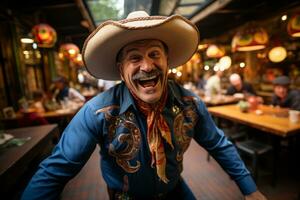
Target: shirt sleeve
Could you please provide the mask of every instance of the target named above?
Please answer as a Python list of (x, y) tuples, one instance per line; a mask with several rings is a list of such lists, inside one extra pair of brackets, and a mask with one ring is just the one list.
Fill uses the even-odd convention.
[(72, 120), (63, 133), (61, 139), (54, 149), (51, 155), (42, 162), (39, 166), (39, 168), (27, 186), (22, 197), (23, 200), (46, 199), (59, 199), (59, 196), (63, 189), (66, 183), (78, 173), (87, 161), (94, 150), (96, 146), (97, 140), (95, 136), (96, 132), (96, 121), (95, 115), (89, 107), (86, 104), (76, 115)]
[(290, 108), (296, 110), (300, 111), (300, 91), (296, 90), (295, 90), (293, 91), (292, 92), (291, 99), (291, 103)]
[(77, 99), (84, 102), (85, 101), (85, 97), (76, 90), (73, 88), (69, 88), (69, 94), (68, 95), (70, 99)]
[(216, 126), (204, 104), (200, 101), (198, 105), (198, 110), (200, 118), (194, 130), (202, 130), (200, 131), (196, 132), (194, 138), (198, 144), (205, 148), (216, 160), (220, 165), (230, 176), (237, 184), (243, 194), (246, 195), (256, 191), (257, 190), (256, 185), (249, 172), (246, 168), (237, 151), (233, 144), (227, 139), (222, 130), (216, 127)]

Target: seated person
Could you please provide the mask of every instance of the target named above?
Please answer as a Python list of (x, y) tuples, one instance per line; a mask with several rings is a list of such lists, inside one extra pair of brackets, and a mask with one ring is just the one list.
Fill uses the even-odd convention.
[(272, 99), (272, 105), (277, 106), (279, 106), (285, 108), (289, 108), (295, 110), (300, 110), (300, 92), (296, 90), (290, 90), (289, 87), (290, 81), (289, 77), (285, 76), (280, 76), (273, 80), (274, 89), (274, 93)]
[(253, 88), (249, 83), (242, 81), (242, 80), (239, 74), (235, 73), (231, 75), (229, 79), (231, 84), (227, 90), (226, 95), (233, 95), (237, 93), (241, 93), (248, 96), (255, 96), (256, 94)]
[(205, 96), (210, 97), (217, 95), (220, 95), (222, 91), (221, 84), (221, 78), (223, 75), (223, 71), (217, 71), (213, 76), (209, 77), (206, 83), (205, 88)]
[(60, 76), (53, 81), (55, 85), (56, 90), (55, 92), (57, 101), (60, 102), (60, 101), (64, 101), (66, 98), (72, 101), (80, 102), (84, 102), (85, 101), (85, 97), (82, 95), (75, 89), (68, 86), (68, 82), (67, 81), (64, 77)]
[(105, 80), (103, 79), (99, 79), (98, 82), (98, 87), (101, 92), (105, 91), (116, 85), (116, 81)]
[(45, 111), (45, 109), (43, 103), (45, 97), (43, 91), (39, 90), (37, 90), (33, 92), (33, 101), (29, 106), (27, 109), (21, 109), (20, 112), (21, 112), (23, 116), (21, 120), (19, 122), (19, 126), (23, 127), (26, 126), (32, 126), (49, 124), (49, 123), (42, 115)]

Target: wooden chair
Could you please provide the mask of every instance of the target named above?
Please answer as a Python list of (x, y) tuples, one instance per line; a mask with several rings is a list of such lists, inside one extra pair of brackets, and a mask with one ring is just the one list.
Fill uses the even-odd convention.
[[(253, 177), (256, 182), (258, 179), (258, 161), (261, 156), (271, 152), (273, 151), (273, 147), (271, 145), (265, 144), (259, 141), (251, 139), (252, 140), (248, 140), (237, 142), (235, 143), (238, 150), (242, 153), (249, 155), (252, 159), (252, 165)], [(273, 179), (272, 181), (274, 185), (275, 183), (275, 178), (276, 180), (275, 173), (275, 166), (273, 166)]]
[[(247, 138), (247, 133), (245, 131), (237, 129), (237, 128), (238, 127), (234, 126), (230, 128), (224, 128), (222, 129), (224, 133), (225, 136), (234, 144), (238, 141), (242, 140)], [(207, 157), (207, 161), (211, 160), (210, 159), (210, 155), (208, 152)]]

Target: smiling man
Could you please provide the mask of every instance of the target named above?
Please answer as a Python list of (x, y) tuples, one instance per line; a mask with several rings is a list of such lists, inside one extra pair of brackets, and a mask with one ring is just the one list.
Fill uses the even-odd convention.
[(237, 184), (247, 199), (256, 199), (261, 200), (266, 198), (258, 190), (249, 172), (245, 167), (233, 145), (227, 139), (222, 131), (216, 127), (203, 102), (194, 94), (172, 81), (168, 81), (167, 74), (169, 69), (183, 64), (188, 61), (197, 49), (199, 38), (198, 30), (189, 20), (177, 15), (168, 17), (158, 16), (150, 16), (141, 10), (129, 14), (126, 20), (104, 22), (87, 38), (83, 50), (83, 57), (88, 71), (97, 78), (112, 80), (122, 79), (121, 83), (100, 94), (88, 102), (84, 106), (76, 115), (65, 130), (58, 144), (50, 157), (43, 161), (24, 192), (23, 199), (57, 199), (65, 184), (80, 171), (95, 149), (96, 145), (100, 145), (101, 165), (102, 174), (107, 186), (110, 199), (196, 199), (181, 177), (183, 162), (183, 156), (192, 139), (209, 151), (212, 155)]

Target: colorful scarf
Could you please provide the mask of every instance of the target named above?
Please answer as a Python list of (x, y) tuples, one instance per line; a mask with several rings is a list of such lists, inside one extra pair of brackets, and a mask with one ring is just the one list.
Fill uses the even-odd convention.
[(147, 117), (147, 139), (151, 154), (151, 163), (152, 167), (156, 164), (157, 175), (164, 183), (168, 183), (169, 180), (167, 179), (165, 171), (166, 165), (166, 159), (163, 142), (162, 138), (164, 138), (167, 143), (174, 149), (171, 138), (171, 133), (167, 123), (164, 118), (162, 114), (163, 109), (165, 105), (167, 98), (167, 93), (166, 88), (162, 94), (161, 101), (153, 105), (144, 102), (139, 99), (135, 96), (133, 92), (131, 92), (135, 99), (138, 107), (141, 112)]

